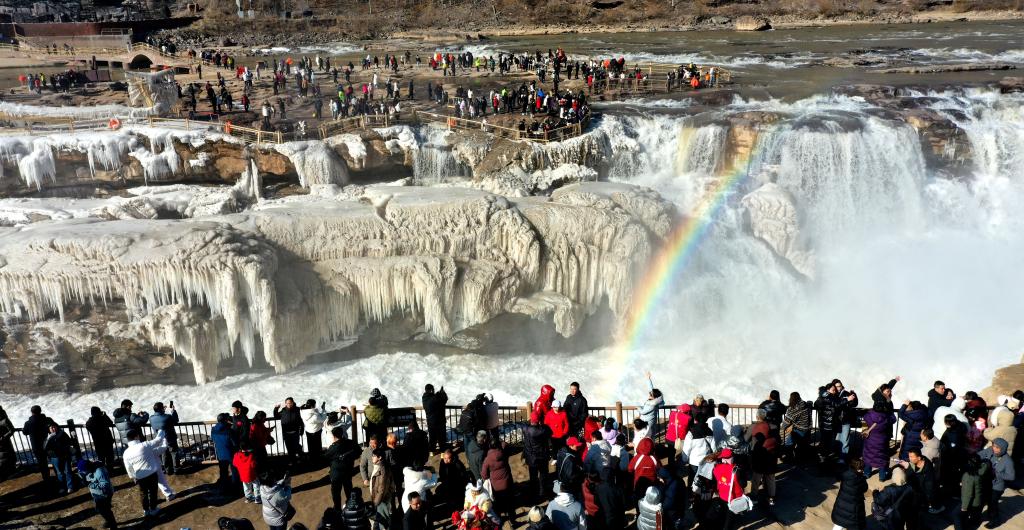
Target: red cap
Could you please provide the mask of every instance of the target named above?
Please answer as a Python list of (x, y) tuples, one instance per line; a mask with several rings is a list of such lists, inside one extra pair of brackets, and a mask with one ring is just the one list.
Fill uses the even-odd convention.
[(567, 441), (567, 446), (572, 447), (579, 447), (583, 445), (577, 437), (570, 437)]
[(724, 459), (732, 458), (733, 456), (733, 452), (730, 448), (726, 448), (721, 451), (721, 458)]

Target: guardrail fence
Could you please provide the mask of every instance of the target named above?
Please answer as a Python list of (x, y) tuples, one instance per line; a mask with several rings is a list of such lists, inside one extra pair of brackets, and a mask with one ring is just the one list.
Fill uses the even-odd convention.
[[(215, 457), (210, 431), (215, 422), (211, 421), (183, 422), (177, 425), (179, 450), (184, 456), (203, 461), (214, 461)], [(522, 430), (528, 425), (532, 404), (528, 403), (524, 406), (499, 406), (499, 435), (504, 442), (514, 446), (522, 444)], [(601, 418), (612, 417), (620, 424), (620, 431), (632, 437), (632, 424), (639, 414), (639, 407), (625, 406), (618, 402), (611, 406), (588, 407), (590, 415)], [(63, 427), (72, 437), (80, 451), (88, 458), (95, 455), (92, 437), (83, 425), (67, 420)], [(12, 440), (19, 465), (32, 466), (36, 464), (29, 438), (18, 428)], [(463, 408), (458, 406), (447, 406), (445, 416), (447, 439), (449, 443), (461, 442), (464, 436), (456, 430)], [(729, 420), (733, 425), (749, 425), (754, 421), (758, 407), (754, 405), (730, 405)], [(353, 420), (351, 434), (353, 440), (364, 441), (365, 437), (362, 427), (364, 412), (351, 405)], [(660, 407), (658, 417), (659, 441), (664, 441), (664, 432), (671, 412), (676, 405)], [(274, 431), (275, 443), (266, 449), (271, 456), (287, 454), (279, 429)], [(420, 428), (426, 430), (426, 415), (421, 407), (411, 407)], [(112, 428), (116, 455), (120, 455), (124, 448), (117, 430)], [(401, 442), (404, 438), (407, 426), (388, 427), (389, 432), (396, 434)], [(892, 439), (898, 439), (903, 423), (897, 420)], [(267, 427), (277, 429), (277, 420), (267, 419)], [(142, 429), (145, 436), (152, 437), (153, 431), (147, 426)], [(817, 426), (817, 411), (812, 410), (812, 426)], [(306, 442), (305, 437), (301, 437), (304, 451)], [(860, 430), (855, 424), (854, 430)]]

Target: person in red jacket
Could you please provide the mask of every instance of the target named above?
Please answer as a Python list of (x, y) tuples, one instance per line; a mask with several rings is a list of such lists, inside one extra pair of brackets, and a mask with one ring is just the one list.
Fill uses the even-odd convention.
[(592, 416), (589, 416), (585, 419), (583, 431), (584, 438), (586, 443), (591, 443), (594, 441), (593, 434), (596, 431), (600, 430), (602, 426), (598, 419)]
[(670, 415), (668, 424), (666, 427), (666, 440), (674, 445), (677, 456), (682, 452), (682, 444), (689, 430), (690, 424), (692, 423), (691, 406), (685, 403), (678, 406)]
[(533, 414), (537, 414), (539, 419), (543, 422), (545, 421), (545, 415), (551, 410), (551, 406), (554, 399), (555, 388), (550, 385), (543, 385), (540, 392), (540, 395), (533, 405)]
[(249, 437), (248, 438), (252, 445), (252, 448), (258, 460), (264, 460), (267, 456), (267, 451), (266, 446), (271, 443), (271, 434), (276, 427), (270, 428), (266, 427), (267, 414), (263, 411), (258, 411), (255, 415), (250, 425)]
[(628, 470), (633, 476), (634, 506), (645, 496), (648, 487), (655, 485), (657, 481), (657, 473), (660, 467), (660, 463), (657, 458), (653, 453), (654, 449), (654, 442), (649, 438), (643, 438), (638, 444), (636, 449), (637, 453), (629, 463)]
[(544, 424), (548, 426), (551, 430), (551, 435), (552, 453), (557, 455), (560, 449), (565, 446), (566, 440), (569, 434), (569, 427), (568, 416), (566, 412), (562, 410), (560, 401), (556, 400), (552, 402), (552, 408), (544, 417)]
[(260, 486), (258, 475), (257, 457), (253, 450), (252, 445), (247, 441), (242, 441), (240, 445), (240, 450), (234, 454), (232, 464), (236, 469), (243, 486), (243, 492), (246, 499), (246, 503), (261, 503)]
[(481, 468), (481, 479), (490, 481), (493, 497), (493, 507), (498, 516), (513, 524), (513, 518), (515, 513), (514, 500), (514, 479), (510, 465), (507, 458), (505, 443), (494, 443), (488, 451)]
[(715, 502), (723, 503), (720, 512), (724, 514), (725, 520), (723, 528), (729, 528), (730, 521), (732, 514), (728, 507), (729, 503), (743, 495), (743, 487), (740, 481), (736, 476), (737, 470), (733, 462), (733, 455), (731, 449), (725, 448), (721, 452), (718, 458), (719, 462), (715, 466), (713, 470), (713, 475), (716, 485), (718, 498)]

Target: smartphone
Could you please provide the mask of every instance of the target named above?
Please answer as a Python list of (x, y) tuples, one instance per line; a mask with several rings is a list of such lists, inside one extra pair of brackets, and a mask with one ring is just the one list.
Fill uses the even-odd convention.
[(172, 400), (170, 400), (169, 403), (170, 408), (174, 409), (174, 401)]

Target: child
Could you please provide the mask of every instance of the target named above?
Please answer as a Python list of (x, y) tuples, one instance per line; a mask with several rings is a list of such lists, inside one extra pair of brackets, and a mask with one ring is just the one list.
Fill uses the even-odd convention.
[(104, 465), (98, 461), (85, 461), (86, 479), (90, 493), (92, 497), (96, 511), (105, 521), (104, 528), (115, 530), (118, 528), (116, 520), (112, 510), (112, 498), (114, 491), (113, 486), (110, 480), (109, 473)]
[(240, 442), (240, 450), (233, 457), (232, 464), (236, 468), (243, 487), (243, 492), (246, 499), (246, 503), (252, 503), (261, 504), (260, 491), (260, 485), (258, 477), (257, 462), (257, 458), (251, 444), (247, 441)]

